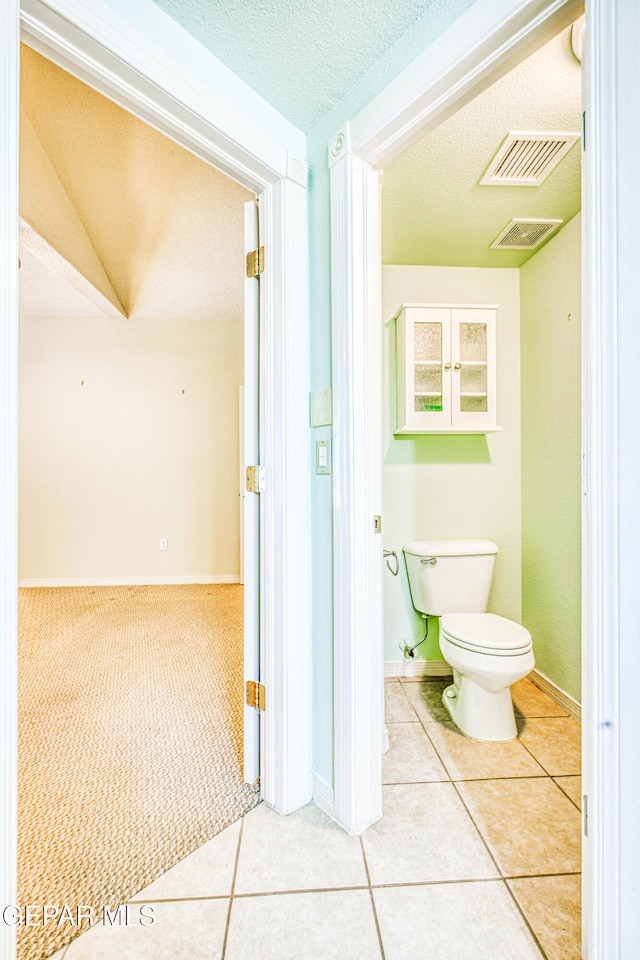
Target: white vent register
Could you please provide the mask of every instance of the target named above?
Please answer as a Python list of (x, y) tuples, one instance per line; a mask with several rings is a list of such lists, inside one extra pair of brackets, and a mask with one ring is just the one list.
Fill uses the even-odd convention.
[(568, 132), (535, 133), (529, 132), (510, 132), (479, 182), (483, 185), (524, 186), (539, 186), (570, 149), (580, 138), (580, 133)]
[(533, 249), (538, 246), (550, 236), (564, 221), (560, 219), (550, 219), (546, 220), (536, 219), (518, 218), (510, 221), (491, 245), (491, 249)]

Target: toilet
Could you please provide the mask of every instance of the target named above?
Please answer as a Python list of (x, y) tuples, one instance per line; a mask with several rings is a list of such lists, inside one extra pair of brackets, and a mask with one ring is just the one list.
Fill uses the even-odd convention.
[(423, 615), (438, 616), (440, 623), (440, 647), (443, 657), (453, 669), (454, 682), (443, 692), (443, 701), (452, 719), (463, 733), (476, 740), (507, 741), (517, 736), (510, 686), (530, 672), (535, 664), (530, 633), (520, 624), (487, 611), (492, 575), (498, 548), (491, 540), (467, 540), (413, 541), (403, 546), (413, 605)]

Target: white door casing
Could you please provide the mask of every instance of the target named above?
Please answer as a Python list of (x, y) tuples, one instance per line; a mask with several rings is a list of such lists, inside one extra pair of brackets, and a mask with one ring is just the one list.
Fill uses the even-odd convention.
[[(3, 553), (0, 564), (0, 703), (3, 745), (0, 755), (0, 775), (3, 787), (0, 797), (0, 894), (3, 906), (16, 903), (17, 809), (17, 582), (18, 430), (17, 407), (18, 389), (17, 378), (18, 334), (16, 318), (18, 314), (18, 118), (19, 20), (17, 4), (5, 3), (0, 6), (0, 106), (4, 142), (8, 148), (0, 151), (0, 392), (0, 535)], [(0, 923), (0, 956), (15, 957), (16, 943), (15, 928)]]
[(334, 409), (334, 718), (335, 762), (334, 802), (336, 819), (350, 832), (360, 832), (381, 815), (380, 755), (383, 719), (374, 709), (383, 689), (382, 624), (382, 541), (373, 532), (373, 515), (381, 512), (381, 459), (380, 452), (381, 366), (379, 169), (474, 97), (579, 15), (581, 0), (478, 0), (372, 101), (332, 137), (327, 148), (331, 173), (332, 305), (332, 349)]
[(378, 174), (366, 163), (347, 149), (331, 162), (332, 319), (334, 571), (334, 817), (349, 833), (359, 833), (381, 816), (382, 747), (384, 735), (382, 622), (380, 600), (382, 593), (382, 535), (375, 530), (374, 517), (381, 514), (381, 454), (380, 450), (381, 392), (376, 372), (381, 367), (380, 278), (381, 261)]
[[(257, 194), (260, 198), (262, 237), (267, 253), (267, 267), (263, 280), (260, 370), (261, 451), (268, 484), (261, 501), (261, 569), (271, 568), (260, 584), (264, 679), (271, 708), (264, 713), (265, 762), (261, 787), (264, 800), (285, 814), (311, 799), (311, 751), (309, 695), (309, 523), (308, 330), (308, 279), (305, 138), (149, 0), (129, 4), (119, 0), (23, 0), (6, 0), (1, 9), (0, 101), (4, 135), (0, 187), (3, 284), (0, 290), (3, 333), (0, 341), (2, 452), (0, 480), (2, 546), (0, 614), (3, 640), (0, 672), (4, 686), (3, 731), (7, 748), (3, 753), (2, 892), (4, 903), (15, 903), (16, 791), (17, 471), (17, 289), (19, 25), (21, 17), (23, 41)], [(14, 950), (14, 929), (0, 925), (0, 942), (10, 957)]]
[[(583, 740), (585, 787), (589, 808), (583, 879), (584, 958), (595, 960), (631, 955), (638, 942), (637, 860), (640, 856), (639, 777), (634, 757), (640, 732), (634, 691), (640, 666), (638, 577), (640, 570), (640, 458), (635, 395), (640, 358), (638, 227), (640, 199), (634, 160), (640, 146), (636, 107), (640, 81), (637, 47), (640, 37), (640, 6), (627, 0), (588, 0), (585, 62), (586, 162), (584, 166), (583, 357), (585, 481), (583, 536)], [(359, 832), (382, 811), (377, 810), (379, 729), (358, 706), (382, 687), (382, 657), (377, 657), (382, 595), (373, 589), (380, 579), (381, 550), (371, 550), (372, 478), (380, 469), (378, 426), (370, 415), (371, 395), (380, 392), (380, 363), (371, 363), (380, 334), (376, 309), (365, 315), (378, 281), (379, 235), (366, 245), (362, 225), (377, 218), (376, 170), (419, 139), (579, 16), (583, 5), (572, 0), (476, 0), (475, 4), (330, 141), (332, 227), (333, 398), (345, 397), (334, 437), (335, 667), (336, 815), (350, 831)], [(342, 575), (347, 557), (370, 558), (350, 581)], [(363, 636), (376, 638), (367, 656), (362, 656)], [(368, 482), (361, 488), (353, 481), (356, 470), (364, 471)]]
[(640, 92), (640, 6), (632, 0), (588, 0), (586, 7), (586, 48), (584, 57), (585, 139), (583, 186), (583, 378), (583, 451), (585, 456), (583, 509), (583, 627), (587, 642), (583, 659), (583, 793), (588, 795), (587, 834), (584, 840), (583, 900), (583, 946), (585, 960), (635, 956), (640, 942), (640, 897), (637, 876), (640, 842), (638, 744), (640, 737), (637, 685), (639, 672), (640, 574), (640, 444), (638, 436), (637, 392), (640, 363), (640, 286), (638, 229), (640, 202), (634, 158), (640, 146), (637, 103)]

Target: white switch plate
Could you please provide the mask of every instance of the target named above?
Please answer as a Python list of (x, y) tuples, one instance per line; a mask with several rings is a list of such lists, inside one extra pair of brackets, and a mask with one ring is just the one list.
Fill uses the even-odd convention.
[(168, 540), (166, 539), (160, 539), (160, 550), (163, 551), (167, 551), (168, 549)]
[(327, 387), (315, 391), (311, 393), (311, 401), (310, 418), (312, 427), (328, 425), (332, 424), (332, 387)]
[(316, 474), (323, 475), (327, 475), (331, 473), (331, 439), (324, 439), (316, 442)]

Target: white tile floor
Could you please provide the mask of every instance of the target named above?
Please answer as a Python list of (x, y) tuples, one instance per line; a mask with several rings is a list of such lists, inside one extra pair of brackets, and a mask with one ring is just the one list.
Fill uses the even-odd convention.
[(417, 960), (451, 960), (579, 960), (580, 789), (575, 760), (580, 727), (525, 680), (513, 694), (522, 728), (522, 738), (509, 744), (483, 744), (463, 738), (446, 719), (440, 703), (443, 681), (393, 681), (387, 684), (387, 717), (391, 747), (384, 759), (383, 818), (360, 837), (348, 836), (312, 804), (285, 819), (262, 804), (173, 868), (133, 898), (130, 919), (137, 921), (140, 904), (153, 905), (155, 923), (115, 928), (96, 925), (55, 955), (55, 960), (269, 960)]

